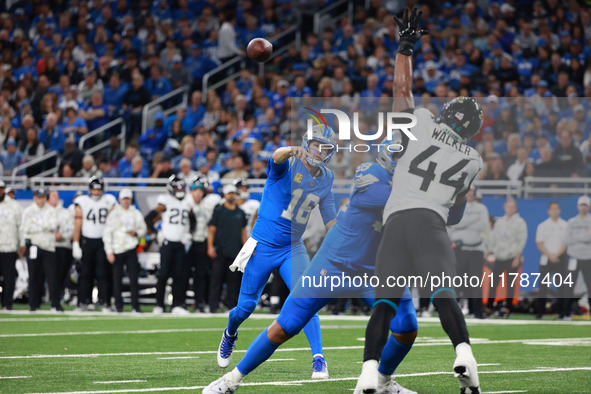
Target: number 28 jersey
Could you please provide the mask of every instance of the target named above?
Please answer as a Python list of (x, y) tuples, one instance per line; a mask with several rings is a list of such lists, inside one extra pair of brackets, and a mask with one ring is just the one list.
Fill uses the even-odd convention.
[(192, 207), (186, 199), (180, 200), (169, 194), (163, 194), (158, 196), (157, 203), (166, 207), (166, 211), (163, 212), (161, 216), (161, 227), (165, 239), (172, 242), (181, 242), (185, 234), (189, 232), (190, 227), (189, 212), (191, 211)]
[(96, 200), (87, 195), (82, 195), (75, 199), (74, 203), (82, 209), (82, 219), (81, 235), (86, 238), (95, 239), (101, 239), (105, 230), (107, 216), (111, 210), (117, 203), (117, 202), (114, 196), (110, 194), (103, 194), (100, 199)]
[(417, 125), (410, 130), (418, 140), (409, 140), (398, 162), (393, 178), (393, 187), (384, 211), (384, 224), (392, 213), (409, 209), (422, 208), (433, 210), (439, 214), (446, 223), (449, 209), (454, 203), (457, 196), (466, 191), (482, 167), (482, 159), (476, 150), (455, 140), (450, 132), (446, 131), (447, 127), (436, 122), (432, 113), (425, 108), (419, 108), (413, 111), (417, 119)]
[(256, 222), (252, 231), (252, 237), (259, 242), (275, 246), (288, 246), (299, 242), (306, 228), (311, 211), (318, 205), (325, 224), (336, 218), (336, 212), (332, 190), (334, 175), (327, 167), (320, 167), (320, 175), (316, 177), (312, 176), (305, 166), (299, 159), (293, 157), (280, 164), (275, 164), (272, 158), (268, 161), (267, 172), (268, 177), (265, 184)]

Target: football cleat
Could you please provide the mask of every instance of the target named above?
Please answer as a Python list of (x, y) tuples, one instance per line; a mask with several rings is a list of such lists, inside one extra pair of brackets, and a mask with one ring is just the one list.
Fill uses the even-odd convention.
[(324, 357), (319, 355), (320, 356), (315, 356), (313, 359), (313, 363), (312, 368), (313, 372), (311, 378), (314, 379), (328, 379), (329, 375), (328, 373), (326, 359), (325, 361)]
[(226, 330), (224, 330), (219, 347), (217, 355), (217, 359), (218, 365), (222, 368), (226, 368), (230, 363), (232, 359), (232, 355), (235, 345), (238, 336), (237, 333), (233, 336), (228, 335)]
[(376, 392), (378, 394), (417, 394), (417, 392), (407, 389), (402, 386), (398, 383), (390, 376), (382, 375), (380, 372), (379, 379), (378, 388)]
[(155, 314), (163, 314), (164, 312), (164, 311), (163, 307), (159, 306), (155, 306), (157, 307), (154, 307), (152, 313)]
[(479, 394), (481, 393), (479, 385), (479, 381), (476, 361), (474, 357), (462, 356), (458, 356), (453, 364), (454, 375), (458, 380), (461, 394)]
[(363, 363), (362, 372), (358, 379), (356, 386), (354, 390), (354, 394), (362, 394), (377, 393), (378, 388), (379, 384), (378, 374), (378, 362), (375, 360), (370, 360)]
[(211, 383), (206, 387), (202, 391), (203, 394), (227, 394), (234, 393), (238, 388), (241, 382), (235, 383), (232, 378), (231, 372)]
[(191, 313), (184, 308), (180, 306), (177, 306), (173, 308), (172, 307), (171, 314), (176, 315), (187, 315)]

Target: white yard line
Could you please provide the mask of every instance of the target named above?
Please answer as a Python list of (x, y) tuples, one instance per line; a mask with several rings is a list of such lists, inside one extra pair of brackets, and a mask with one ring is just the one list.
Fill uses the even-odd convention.
[[(18, 356), (0, 356), (0, 359), (34, 359), (57, 358), (83, 358), (104, 357), (127, 356), (178, 355), (217, 354), (216, 350), (208, 351), (167, 352), (141, 352), (119, 353), (102, 353), (80, 354), (42, 354)], [(582, 345), (591, 346), (591, 337), (583, 338), (554, 338), (532, 339), (496, 340), (490, 340), (483, 338), (471, 338), (471, 344), (476, 345), (502, 344), (519, 343), (529, 345), (546, 345), (550, 346), (557, 341), (562, 341), (563, 345), (572, 346), (580, 346)], [(448, 338), (443, 338), (438, 342), (415, 343), (413, 346), (447, 346), (451, 343)], [(338, 346), (334, 347), (325, 347), (324, 350), (346, 350), (363, 349), (363, 346)], [(309, 351), (309, 347), (303, 348), (278, 348), (275, 352), (305, 351)], [(243, 353), (247, 350), (235, 350), (234, 353)]]
[[(39, 317), (21, 318), (15, 317), (0, 319), (0, 322), (55, 321), (100, 320), (121, 320), (170, 319), (192, 319), (215, 318), (227, 318), (229, 313), (194, 313), (187, 315), (155, 314), (150, 313), (134, 314), (130, 312), (126, 312), (119, 314), (104, 314), (101, 312), (78, 312), (70, 311), (57, 315), (48, 311), (37, 311), (34, 315), (45, 316), (49, 317)], [(591, 325), (591, 321), (583, 321), (579, 320), (569, 321), (537, 320), (497, 319), (467, 319), (468, 325), (559, 325)], [(367, 322), (370, 316), (320, 315), (320, 321), (352, 321)], [(250, 316), (249, 320), (273, 320), (278, 316), (274, 314), (258, 313)], [(20, 310), (18, 311), (0, 311), (0, 315), (12, 315), (17, 316), (22, 315), (31, 316), (30, 312), (26, 310)], [(429, 323), (440, 324), (439, 317), (418, 317), (419, 323)]]
[[(206, 386), (192, 386), (188, 387), (167, 387), (139, 389), (124, 389), (112, 390), (90, 391), (63, 392), (55, 393), (45, 393), (48, 394), (97, 394), (118, 393), (141, 392), (150, 392), (184, 390), (197, 390), (202, 389)], [(255, 386), (265, 386), (298, 385), (310, 383), (318, 383), (342, 381), (353, 381), (359, 379), (356, 375), (355, 377), (339, 378), (331, 378), (323, 380), (303, 380), (289, 381), (263, 382), (243, 383), (240, 387)], [(527, 373), (577, 371), (582, 370), (591, 371), (591, 367), (575, 367), (571, 368), (562, 368), (525, 370), (505, 371), (489, 371), (479, 372), (483, 374)], [(395, 375), (395, 378), (440, 375), (451, 375), (453, 372), (444, 371), (436, 372), (414, 373)], [(497, 391), (488, 393), (511, 393), (524, 392), (526, 391)]]
[(95, 384), (111, 384), (130, 383), (143, 383), (148, 381), (146, 380), (122, 380), (120, 381), (102, 381), (92, 382)]
[(0, 377), (0, 379), (23, 379), (30, 378), (33, 376), (8, 376), (4, 377)]
[[(61, 336), (102, 335), (125, 334), (154, 334), (171, 333), (194, 332), (223, 332), (225, 327), (220, 328), (197, 328), (175, 329), (164, 329), (142, 330), (120, 331), (106, 331), (60, 332), (30, 333), (0, 334), (0, 338), (36, 337)], [(332, 330), (336, 329), (340, 330), (347, 329), (364, 329), (366, 326), (334, 325), (322, 325), (320, 329), (328, 330)], [(246, 328), (241, 328), (240, 331), (261, 331), (268, 327), (248, 327)]]
[(510, 390), (508, 391), (493, 391), (483, 392), (483, 394), (494, 394), (511, 393), (520, 393), (527, 392), (527, 390)]
[(268, 362), (277, 362), (290, 361), (294, 361), (297, 359), (289, 358), (287, 359), (269, 359), (265, 361)]
[(179, 357), (160, 357), (156, 359), (163, 360), (167, 360), (184, 359), (198, 359), (201, 357), (197, 356), (183, 356)]

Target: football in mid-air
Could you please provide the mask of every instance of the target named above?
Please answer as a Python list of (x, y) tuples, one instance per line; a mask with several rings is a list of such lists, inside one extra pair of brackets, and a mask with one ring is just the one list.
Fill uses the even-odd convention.
[(260, 63), (265, 62), (269, 59), (273, 51), (273, 47), (271, 43), (267, 40), (263, 38), (255, 38), (248, 43), (247, 50), (247, 54), (249, 58), (256, 62)]

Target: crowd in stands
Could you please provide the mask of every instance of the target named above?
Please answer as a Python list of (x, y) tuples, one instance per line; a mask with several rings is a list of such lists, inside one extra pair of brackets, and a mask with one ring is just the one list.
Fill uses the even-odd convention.
[[(342, 97), (354, 111), (365, 98), (391, 96), (398, 34), (392, 15), (396, 2), (356, 2), (352, 21), (345, 17), (316, 35), (308, 24), (301, 24), (303, 43), (266, 63), (262, 75), (245, 56), (245, 46), (255, 36), (271, 39), (298, 22), (297, 2), (281, 0), (196, 0), (158, 1), (8, 0), (0, 4), (0, 169), (7, 176), (19, 165), (54, 150), (59, 153), (59, 177), (85, 177), (100, 173), (108, 177), (164, 178), (175, 172), (189, 178), (197, 170), (211, 179), (240, 177), (265, 178), (266, 161), (275, 148), (300, 142), (291, 138), (291, 98), (307, 96)], [(475, 140), (486, 164), (481, 179), (518, 180), (526, 176), (585, 176), (591, 168), (591, 11), (576, 1), (468, 1), (423, 3), (423, 26), (431, 32), (416, 45), (413, 92), (427, 104), (432, 99), (461, 95), (481, 97), (487, 111), (484, 127)], [(153, 116), (153, 125), (142, 130), (141, 111), (145, 105), (181, 86), (190, 86), (189, 105), (166, 117), (160, 111)], [(236, 56), (244, 58), (239, 76), (218, 90), (201, 91), (203, 75)], [(121, 152), (118, 137), (107, 132), (78, 146), (83, 136), (121, 116), (128, 125), (125, 150)], [(88, 156), (83, 150), (102, 140), (110, 139), (109, 148)], [(44, 171), (44, 164), (26, 168), (27, 176)], [(320, 1), (316, 6), (327, 6), (333, 1)], [(339, 154), (332, 164), (339, 169)]]

